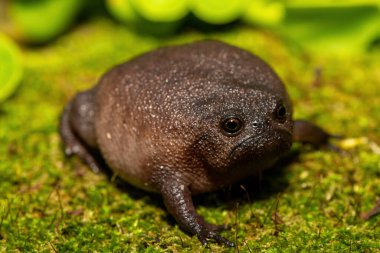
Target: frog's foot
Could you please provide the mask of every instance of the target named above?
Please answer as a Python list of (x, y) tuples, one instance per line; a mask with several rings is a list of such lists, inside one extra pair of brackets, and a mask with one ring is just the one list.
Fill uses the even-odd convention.
[(206, 246), (209, 240), (231, 247), (234, 247), (234, 243), (223, 237), (217, 232), (228, 228), (228, 226), (222, 225), (216, 225), (207, 223), (200, 215), (198, 215), (194, 207), (190, 191), (188, 187), (181, 179), (174, 177), (170, 171), (164, 171), (156, 173), (158, 174), (153, 176), (153, 179), (159, 188), (164, 200), (165, 205), (170, 213), (174, 216), (181, 228), (192, 235), (196, 235), (202, 244)]
[(217, 233), (212, 231), (203, 231), (198, 234), (197, 235), (198, 238), (203, 245), (207, 246), (208, 242), (207, 240), (210, 239), (214, 240), (216, 243), (225, 245), (229, 247), (234, 247), (235, 245), (234, 243), (225, 238), (221, 236)]
[(302, 120), (297, 120), (294, 122), (294, 126), (293, 141), (300, 142), (304, 144), (309, 144), (316, 148), (327, 148), (336, 152), (340, 152), (340, 148), (331, 143), (332, 140), (337, 139), (342, 139), (344, 136), (334, 135), (329, 133), (323, 129), (316, 125), (310, 122)]
[(81, 159), (91, 168), (94, 173), (99, 173), (101, 169), (99, 162), (95, 159), (94, 155), (91, 153), (90, 148), (86, 147), (81, 141), (75, 134), (72, 129), (70, 125), (69, 118), (69, 112), (71, 104), (68, 104), (65, 109), (62, 115), (60, 122), (60, 134), (62, 139), (64, 143), (64, 149), (65, 155), (69, 157), (75, 155), (76, 155)]
[(234, 243), (223, 237), (217, 232), (224, 230), (225, 230), (229, 228), (229, 226), (225, 225), (217, 225), (208, 223), (204, 221), (202, 217), (199, 216), (199, 224), (203, 224), (202, 225), (198, 231), (196, 231), (196, 235), (203, 245), (207, 245), (207, 241), (210, 239), (213, 240), (219, 244), (223, 244), (230, 247), (234, 247), (235, 245)]
[(67, 143), (65, 141), (65, 155), (69, 157), (76, 155), (86, 163), (91, 169), (94, 173), (99, 173), (101, 169), (100, 170), (100, 165), (89, 151), (79, 142), (75, 142)]

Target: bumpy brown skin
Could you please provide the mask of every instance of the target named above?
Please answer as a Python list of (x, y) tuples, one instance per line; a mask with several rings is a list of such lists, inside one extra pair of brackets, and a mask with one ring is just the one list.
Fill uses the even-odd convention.
[(298, 141), (307, 141), (318, 146), (328, 143), (329, 135), (321, 129), (308, 122), (300, 121), (293, 126), (291, 102), (281, 81), (269, 66), (257, 57), (244, 50), (216, 41), (203, 41), (180, 46), (166, 47), (147, 53), (114, 68), (105, 74), (94, 88), (78, 94), (67, 106), (61, 118), (61, 133), (67, 155), (77, 154), (95, 171), (100, 170), (92, 154), (92, 150), (98, 150), (110, 168), (127, 182), (143, 189), (161, 194), (168, 210), (172, 214), (183, 229), (197, 236), (204, 245), (209, 238), (233, 247), (233, 243), (220, 236), (217, 231), (225, 227), (209, 224), (197, 214), (193, 205), (191, 195), (215, 190), (257, 173), (271, 166), (290, 149), (293, 139), (293, 128)]

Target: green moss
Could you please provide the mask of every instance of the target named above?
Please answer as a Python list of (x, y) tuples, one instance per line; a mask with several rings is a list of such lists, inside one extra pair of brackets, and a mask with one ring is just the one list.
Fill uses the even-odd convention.
[[(107, 20), (100, 19), (83, 25), (49, 46), (42, 48), (24, 48), (25, 76), (21, 86), (13, 98), (2, 105), (0, 113), (0, 251), (47, 252), (230, 252), (236, 251), (212, 243), (209, 249), (204, 249), (196, 238), (184, 234), (167, 214), (159, 196), (149, 194), (109, 179), (104, 174), (96, 175), (77, 159), (68, 160), (63, 155), (57, 128), (58, 119), (64, 105), (73, 94), (93, 85), (102, 73), (113, 65), (160, 45), (177, 44), (203, 38), (217, 38), (257, 53), (272, 65), (284, 80), (293, 99), (296, 117), (311, 119), (332, 132), (352, 137), (366, 137), (365, 141), (360, 143), (343, 155), (326, 150), (319, 151), (305, 150), (297, 160), (284, 168), (266, 173), (262, 181), (250, 180), (245, 187), (254, 189), (248, 194), (238, 187), (233, 198), (228, 190), (220, 193), (213, 193), (197, 198), (198, 210), (210, 222), (232, 224), (231, 230), (222, 233), (226, 237), (236, 241), (240, 252), (297, 252), (310, 251), (333, 252), (380, 252), (380, 244), (377, 237), (380, 233), (380, 215), (366, 221), (360, 219), (360, 214), (371, 209), (380, 195), (380, 160), (379, 151), (380, 95), (379, 50), (355, 59), (342, 57), (338, 58), (314, 55), (302, 55), (271, 35), (249, 28), (237, 27), (224, 32), (204, 34), (190, 30), (172, 38), (158, 39), (135, 34)], [(276, 225), (272, 217), (275, 212), (282, 221)], [(315, 76), (315, 69), (320, 69), (321, 76)], [(304, 149), (297, 146), (294, 150)]]

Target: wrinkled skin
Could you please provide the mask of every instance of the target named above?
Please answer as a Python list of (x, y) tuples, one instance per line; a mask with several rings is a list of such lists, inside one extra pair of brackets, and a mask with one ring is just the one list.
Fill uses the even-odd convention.
[(330, 135), (308, 121), (292, 121), (292, 107), (287, 93), (281, 81), (269, 66), (257, 57), (241, 49), (216, 41), (204, 41), (185, 45), (162, 48), (140, 56), (130, 61), (115, 67), (105, 74), (94, 88), (80, 93), (68, 104), (62, 116), (60, 130), (67, 155), (78, 155), (95, 171), (100, 170), (92, 151), (98, 151), (112, 170), (126, 181), (140, 188), (161, 194), (168, 210), (184, 230), (198, 237), (204, 245), (210, 239), (230, 246), (234, 244), (219, 235), (218, 231), (226, 227), (210, 224), (197, 214), (192, 201), (192, 195), (215, 190), (257, 173), (273, 165), (278, 159), (289, 151), (293, 141), (306, 142), (318, 147), (328, 143)]

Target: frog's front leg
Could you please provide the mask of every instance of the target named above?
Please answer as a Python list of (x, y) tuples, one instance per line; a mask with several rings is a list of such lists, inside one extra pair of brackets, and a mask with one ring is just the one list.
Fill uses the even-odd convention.
[(316, 125), (310, 122), (302, 120), (297, 120), (294, 122), (293, 135), (293, 141), (298, 142), (300, 142), (304, 144), (309, 144), (317, 148), (324, 147), (329, 147), (333, 149), (337, 148), (330, 143), (331, 139), (333, 139), (342, 138), (339, 136), (330, 134), (323, 129)]
[(181, 228), (192, 235), (196, 235), (203, 245), (207, 245), (207, 240), (214, 240), (218, 243), (233, 247), (234, 243), (219, 235), (218, 231), (228, 228), (227, 226), (221, 225), (216, 225), (208, 223), (199, 215), (197, 213), (193, 204), (190, 189), (181, 179), (164, 172), (165, 173), (158, 173), (161, 175), (156, 178), (155, 183), (159, 189), (160, 193), (161, 193), (166, 207), (168, 211), (177, 221)]

